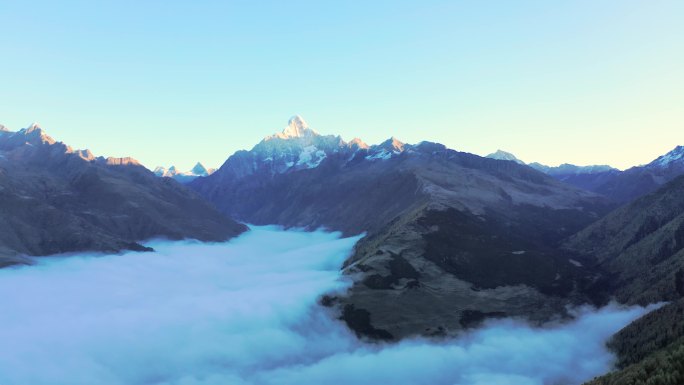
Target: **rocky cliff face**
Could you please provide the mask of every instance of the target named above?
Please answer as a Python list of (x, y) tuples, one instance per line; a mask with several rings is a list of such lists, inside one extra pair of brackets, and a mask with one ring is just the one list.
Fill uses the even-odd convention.
[(190, 185), (227, 214), (252, 223), (314, 228), (325, 227), (349, 234), (367, 233), (345, 266), (345, 271), (356, 280), (347, 296), (327, 299), (325, 303), (337, 305), (348, 324), (362, 334), (378, 338), (395, 338), (417, 334), (447, 334), (476, 324), (486, 317), (523, 316), (540, 321), (564, 312), (565, 304), (594, 300), (596, 273), (589, 262), (558, 251), (557, 242), (605, 214), (608, 206), (603, 198), (561, 183), (543, 173), (513, 162), (490, 159), (450, 150), (437, 143), (404, 144), (393, 137), (380, 145), (368, 146), (357, 140), (349, 144), (336, 136), (321, 136), (306, 127), (292, 128), (293, 121), (283, 133), (267, 138), (251, 150), (236, 153), (213, 175), (195, 180)]
[(16, 132), (0, 131), (0, 247), (0, 264), (5, 265), (21, 260), (21, 255), (42, 255), (86, 250), (115, 251), (123, 249), (144, 250), (137, 242), (155, 237), (163, 237), (171, 239), (192, 238), (209, 241), (225, 240), (246, 230), (244, 226), (233, 221), (218, 212), (195, 193), (172, 180), (158, 178), (132, 158), (98, 158), (88, 151), (78, 151), (50, 137), (36, 124)]

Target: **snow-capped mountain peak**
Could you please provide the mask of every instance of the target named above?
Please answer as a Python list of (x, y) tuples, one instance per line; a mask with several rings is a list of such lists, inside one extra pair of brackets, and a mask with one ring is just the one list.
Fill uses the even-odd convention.
[(383, 142), (378, 145), (371, 146), (369, 150), (369, 154), (365, 158), (369, 160), (379, 160), (377, 159), (385, 160), (389, 159), (396, 155), (401, 154), (408, 146), (393, 136), (387, 140)]
[(308, 123), (299, 115), (295, 115), (289, 119), (288, 124), (282, 132), (273, 136), (282, 139), (286, 139), (308, 137), (318, 135), (318, 133), (309, 127)]
[(515, 162), (519, 164), (525, 164), (524, 162), (519, 159), (514, 155), (512, 153), (508, 152), (498, 149), (497, 151), (486, 156), (488, 158), (500, 160), (512, 161)]
[(369, 149), (369, 146), (364, 141), (357, 137), (355, 138), (354, 138), (348, 143), (349, 147), (353, 149), (353, 150), (364, 149)]
[(154, 174), (160, 177), (167, 177), (172, 178), (182, 183), (188, 183), (196, 178), (210, 175), (216, 170), (206, 168), (200, 161), (189, 171), (179, 171), (176, 166), (172, 166), (167, 169), (167, 168), (160, 166), (154, 169)]
[(288, 126), (291, 127), (302, 130), (308, 128), (309, 128), (309, 126), (307, 122), (299, 115), (293, 115), (288, 121)]
[(392, 137), (378, 145), (378, 148), (386, 149), (386, 150), (398, 153), (402, 152), (404, 149), (405, 143), (402, 142), (395, 137), (393, 135)]
[(0, 125), (0, 132), (11, 132), (9, 128), (1, 124)]
[(18, 142), (27, 143), (34, 145), (47, 144), (53, 144), (57, 142), (51, 137), (42, 129), (38, 123), (32, 122), (28, 127), (24, 128), (17, 132), (13, 134), (13, 138), (14, 136)]
[(647, 165), (649, 167), (668, 167), (672, 163), (684, 159), (684, 146), (678, 146), (666, 154), (659, 157), (652, 162)]
[(33, 122), (23, 130), (28, 134), (37, 130), (43, 130), (37, 122)]

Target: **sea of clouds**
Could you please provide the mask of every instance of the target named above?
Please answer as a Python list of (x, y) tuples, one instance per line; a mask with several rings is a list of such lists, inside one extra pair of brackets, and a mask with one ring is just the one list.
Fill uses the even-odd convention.
[(500, 320), (454, 340), (438, 342), (418, 339), (387, 345), (361, 343), (326, 309), (316, 304), (321, 294), (344, 289), (349, 283), (340, 277), (339, 268), (359, 238), (341, 238), (337, 233), (286, 231), (273, 227), (257, 227), (228, 243), (154, 242), (156, 252), (40, 258), (36, 265), (0, 270), (0, 385), (110, 385), (355, 384), (516, 384), (578, 384), (610, 370), (613, 357), (603, 345), (609, 336), (650, 309), (611, 306), (601, 309), (580, 309), (574, 322), (536, 329), (516, 320)]

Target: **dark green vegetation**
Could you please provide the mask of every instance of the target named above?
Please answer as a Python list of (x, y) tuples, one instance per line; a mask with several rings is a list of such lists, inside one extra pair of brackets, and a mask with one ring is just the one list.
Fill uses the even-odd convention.
[(668, 349), (676, 345), (681, 345), (684, 341), (684, 299), (680, 299), (650, 313), (626, 327), (614, 336), (608, 344), (610, 348), (618, 354), (617, 367), (623, 369), (641, 361), (650, 355), (663, 349)]
[(684, 344), (679, 344), (670, 349), (659, 352), (648, 358), (636, 365), (615, 373), (611, 373), (587, 383), (591, 385), (680, 385), (684, 383)]
[(374, 328), (370, 321), (370, 314), (368, 310), (364, 309), (356, 309), (353, 304), (348, 304), (344, 306), (340, 319), (344, 321), (349, 327), (352, 330), (356, 333), (359, 338), (369, 338), (375, 340), (391, 340), (395, 337), (385, 330)]
[(388, 264), (390, 274), (386, 276), (382, 276), (379, 274), (371, 274), (366, 276), (363, 281), (364, 285), (372, 289), (390, 289), (395, 285), (399, 284), (404, 278), (409, 280), (404, 284), (404, 288), (416, 288), (420, 287), (419, 279), (421, 274), (404, 258), (390, 252), (392, 254), (391, 259)]
[(661, 301), (670, 301), (671, 303), (633, 323), (614, 336), (608, 346), (617, 353), (619, 371), (595, 380), (593, 384), (680, 384), (684, 382), (684, 282), (684, 177), (679, 177), (657, 191), (616, 210), (568, 240), (565, 246), (572, 251), (597, 256), (597, 265), (610, 277), (608, 290), (622, 302), (633, 304), (643, 304)]
[(245, 231), (245, 227), (225, 217), (194, 193), (173, 180), (159, 178), (130, 158), (96, 158), (87, 151), (75, 151), (60, 142), (56, 142), (36, 126), (14, 133), (0, 132), (0, 248), (0, 266), (23, 262), (21, 255), (40, 255), (91, 250), (111, 252), (126, 249), (141, 251), (148, 250), (136, 242), (155, 237), (174, 239), (193, 238), (208, 241), (224, 240)]
[(641, 361), (622, 370), (605, 375), (586, 384), (591, 385), (680, 385), (684, 383), (684, 342), (680, 341), (676, 343), (671, 344), (668, 348), (660, 350)]
[[(505, 219), (487, 216), (477, 217), (451, 208), (446, 210), (434, 210), (426, 212), (417, 222), (424, 227), (436, 226), (436, 230), (423, 235), (425, 242), (425, 257), (432, 262), (458, 278), (472, 283), (474, 289), (493, 289), (499, 286), (529, 285), (544, 294), (562, 296), (567, 296), (585, 278), (588, 283), (592, 281), (591, 275), (585, 276), (588, 271), (571, 262), (573, 257), (582, 260), (579, 257), (562, 253), (552, 247), (554, 240), (558, 240), (563, 234), (548, 235), (546, 232), (553, 228), (550, 224), (555, 218), (548, 218), (548, 221), (530, 221), (526, 224), (533, 228), (525, 228), (522, 224), (514, 222), (507, 224)], [(536, 211), (534, 207), (526, 208), (532, 213)], [(562, 216), (564, 210), (559, 210), (558, 216)], [(571, 227), (565, 231), (573, 231)]]

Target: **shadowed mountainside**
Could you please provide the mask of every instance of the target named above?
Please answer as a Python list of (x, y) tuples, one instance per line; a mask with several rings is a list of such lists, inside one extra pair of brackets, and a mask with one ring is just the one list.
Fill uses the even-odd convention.
[(621, 302), (640, 304), (679, 299), (684, 293), (684, 198), (684, 176), (676, 179), (656, 191), (614, 211), (569, 239), (564, 245), (567, 250), (596, 258), (599, 266), (611, 275), (610, 283), (612, 291)]
[(246, 227), (225, 217), (194, 193), (173, 180), (159, 178), (131, 158), (109, 158), (95, 157), (88, 151), (77, 151), (51, 138), (37, 124), (16, 132), (0, 131), (0, 257), (0, 266), (22, 261), (21, 255), (44, 255), (77, 251), (93, 250), (110, 252), (125, 249), (146, 250), (136, 242), (155, 237), (163, 237), (173, 239), (194, 238), (206, 241), (222, 241), (245, 231)]
[(684, 176), (680, 176), (654, 192), (616, 210), (569, 239), (564, 245), (569, 251), (597, 257), (597, 267), (605, 271), (609, 279), (605, 280), (608, 291), (614, 294), (619, 301), (632, 304), (643, 304), (664, 301), (671, 303), (631, 324), (613, 337), (608, 346), (618, 354), (618, 372), (612, 373), (595, 380), (592, 384), (682, 384), (682, 365), (684, 353), (684, 262)]

